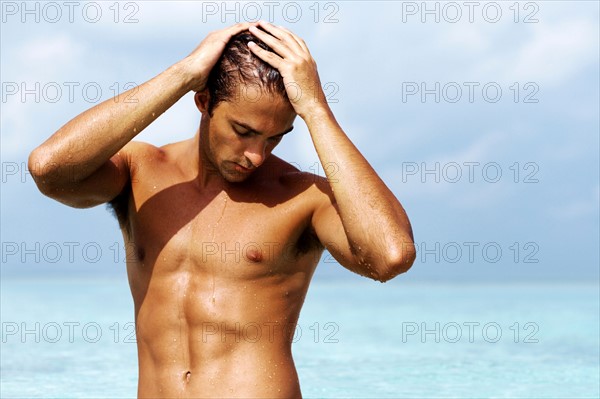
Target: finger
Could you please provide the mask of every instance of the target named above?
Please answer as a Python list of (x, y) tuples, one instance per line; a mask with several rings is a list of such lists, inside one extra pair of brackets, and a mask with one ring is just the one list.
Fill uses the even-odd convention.
[(257, 22), (259, 26), (272, 35), (277, 38), (281, 40), (284, 35), (284, 34), (283, 30), (267, 21), (261, 20)]
[(291, 56), (293, 52), (287, 45), (280, 40), (270, 34), (255, 27), (251, 27), (250, 30), (251, 33), (266, 44), (276, 53), (283, 58), (287, 58)]
[(224, 32), (230, 37), (231, 37), (239, 33), (249, 29), (251, 25), (252, 26), (256, 24), (254, 23), (244, 22), (240, 22), (225, 29)]
[(257, 56), (262, 60), (266, 62), (275, 68), (279, 70), (279, 68), (283, 60), (281, 57), (274, 53), (266, 50), (262, 48), (255, 43), (251, 41), (248, 44), (249, 49)]
[(299, 46), (303, 50), (308, 53), (309, 53), (308, 47), (307, 46), (303, 39), (298, 36), (288, 29), (280, 25), (276, 27), (280, 30), (284, 32), (296, 42)]
[(242, 22), (217, 31), (212, 32), (207, 38), (211, 37), (210, 38), (214, 43), (218, 43), (220, 47), (226, 46), (233, 36), (237, 35), (239, 33), (247, 30), (251, 26), (256, 23)]
[[(259, 26), (263, 26), (269, 29), (274, 33), (276, 33), (278, 38), (281, 39), (284, 37), (286, 37), (288, 41), (293, 41), (296, 46), (305, 52), (309, 53), (308, 48), (304, 42), (300, 37), (290, 30), (280, 25), (275, 26), (267, 22), (265, 22)], [(259, 24), (262, 22), (264, 21), (260, 21)]]
[[(257, 28), (252, 28), (251, 31), (253, 33), (258, 32), (262, 41), (264, 37), (268, 38), (264, 40), (274, 40), (269, 38), (270, 36), (280, 43), (285, 45), (293, 52), (297, 54), (303, 50), (296, 40), (288, 33), (281, 30), (268, 22), (260, 21), (258, 25), (264, 29), (264, 32)], [(273, 46), (265, 41), (270, 46), (275, 50), (276, 43)]]
[(293, 45), (298, 51), (303, 49), (299, 42), (298, 37), (290, 31), (286, 29), (281, 26), (276, 26), (268, 22), (264, 21), (259, 21), (258, 24), (264, 29), (272, 35), (285, 42), (289, 44), (293, 44)]

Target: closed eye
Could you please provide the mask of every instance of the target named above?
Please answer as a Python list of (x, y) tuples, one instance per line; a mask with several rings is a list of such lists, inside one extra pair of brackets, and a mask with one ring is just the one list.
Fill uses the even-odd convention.
[[(236, 135), (242, 137), (257, 136), (261, 136), (264, 134), (254, 131), (250, 127), (245, 125), (240, 122), (233, 122), (231, 125), (232, 129)], [(266, 139), (271, 142), (279, 142), (283, 136), (293, 130), (293, 125), (290, 128), (283, 132), (275, 136)]]
[(236, 135), (241, 136), (248, 136), (252, 133), (251, 131), (240, 126), (234, 126), (233, 129)]

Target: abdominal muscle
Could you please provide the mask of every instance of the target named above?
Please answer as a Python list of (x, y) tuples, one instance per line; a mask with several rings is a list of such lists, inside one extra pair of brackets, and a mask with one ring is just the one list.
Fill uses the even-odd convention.
[(299, 273), (292, 275), (265, 275), (258, 278), (236, 278), (215, 276), (182, 265), (178, 270), (160, 274), (160, 267), (155, 267), (143, 293), (138, 285), (132, 284), (136, 313), (136, 327), (139, 367), (138, 397), (179, 397), (183, 398), (212, 397), (301, 397), (301, 392), (291, 352), (291, 342), (310, 276)]

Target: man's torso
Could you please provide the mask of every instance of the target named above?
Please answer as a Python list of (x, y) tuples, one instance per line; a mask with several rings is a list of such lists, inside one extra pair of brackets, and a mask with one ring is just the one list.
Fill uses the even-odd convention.
[(114, 202), (124, 223), (128, 274), (135, 307), (139, 365), (139, 396), (146, 396), (246, 396), (300, 396), (299, 385), (291, 354), (291, 339), (308, 286), (323, 248), (311, 227), (312, 213), (324, 194), (318, 190), (311, 175), (301, 173), (273, 156), (246, 182), (211, 191), (200, 189), (195, 177), (186, 172), (185, 154), (190, 145), (189, 141), (158, 148), (137, 143), (130, 155), (131, 186)]

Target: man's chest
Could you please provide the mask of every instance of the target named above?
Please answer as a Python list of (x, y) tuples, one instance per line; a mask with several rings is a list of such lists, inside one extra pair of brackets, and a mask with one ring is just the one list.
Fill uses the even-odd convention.
[(298, 261), (309, 253), (316, 257), (320, 254), (318, 241), (311, 233), (310, 223), (311, 211), (307, 203), (298, 198), (290, 198), (280, 201), (259, 194), (243, 196), (235, 192), (199, 193), (184, 183), (153, 192), (142, 200), (134, 197), (130, 210), (130, 220), (133, 240), (137, 248), (142, 248), (147, 261), (152, 263), (176, 265), (189, 264), (200, 269), (226, 264), (232, 272), (239, 273), (234, 267), (241, 267), (241, 271), (254, 270), (260, 273), (277, 269)]

